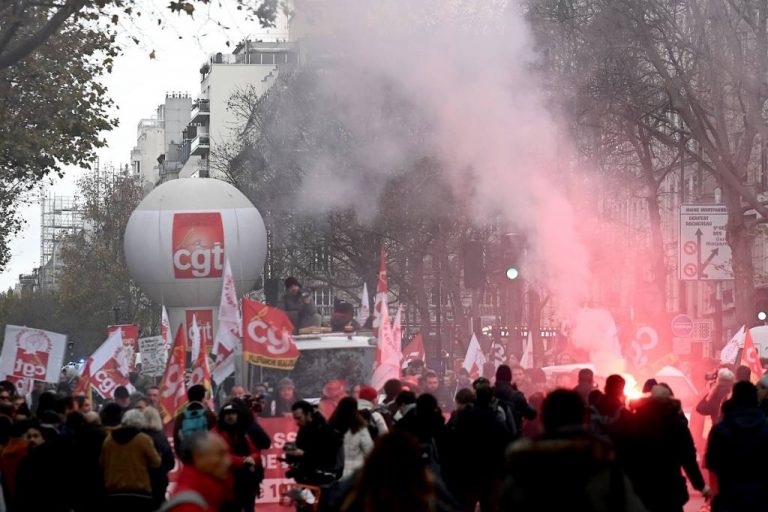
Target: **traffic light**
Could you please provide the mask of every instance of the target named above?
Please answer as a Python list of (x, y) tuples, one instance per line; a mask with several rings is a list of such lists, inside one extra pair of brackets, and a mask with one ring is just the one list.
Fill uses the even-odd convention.
[(768, 318), (768, 288), (759, 288), (755, 290), (755, 305), (756, 319), (761, 322), (765, 322)]
[(513, 233), (503, 235), (501, 242), (501, 253), (504, 275), (507, 280), (513, 281), (519, 278), (521, 274), (520, 269), (520, 264), (522, 259), (524, 248), (524, 241), (521, 236)]

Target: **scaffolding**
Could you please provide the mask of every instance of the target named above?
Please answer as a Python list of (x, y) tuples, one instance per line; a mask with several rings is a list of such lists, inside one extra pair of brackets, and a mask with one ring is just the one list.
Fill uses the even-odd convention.
[(57, 275), (63, 265), (58, 256), (59, 245), (65, 237), (79, 232), (84, 226), (82, 208), (78, 205), (75, 197), (49, 194), (44, 191), (41, 195), (41, 233), (40, 256), (40, 270), (39, 277), (41, 289), (46, 290), (54, 289), (57, 284)]

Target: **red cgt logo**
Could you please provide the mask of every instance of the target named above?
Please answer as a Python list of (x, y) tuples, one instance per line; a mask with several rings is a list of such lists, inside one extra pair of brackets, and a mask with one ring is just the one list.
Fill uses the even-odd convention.
[(213, 278), (222, 276), (224, 264), (224, 238), (221, 214), (217, 212), (208, 213), (178, 213), (174, 215), (172, 238), (174, 276), (178, 279)]

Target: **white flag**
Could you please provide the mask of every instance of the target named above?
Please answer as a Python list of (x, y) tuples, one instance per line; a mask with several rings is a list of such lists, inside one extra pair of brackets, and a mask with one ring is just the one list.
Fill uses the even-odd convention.
[(720, 355), (720, 359), (721, 363), (730, 364), (735, 364), (740, 349), (744, 347), (746, 335), (746, 327), (742, 326), (722, 349)]
[(196, 319), (196, 315), (193, 315), (192, 324), (190, 328), (191, 354), (191, 360), (194, 364), (197, 360), (199, 356), (201, 348), (202, 339), (201, 338), (201, 333)]
[(392, 329), (394, 342), (398, 347), (402, 347), (402, 322), (401, 318), (402, 314), (402, 305), (399, 305), (395, 318), (393, 322), (393, 327)]
[(359, 312), (358, 318), (358, 322), (362, 328), (365, 324), (370, 314), (370, 307), (368, 291), (367, 287), (367, 283), (364, 283), (361, 305)]
[(103, 368), (107, 362), (115, 356), (123, 345), (122, 338), (122, 329), (115, 329), (108, 337), (104, 343), (94, 352), (90, 358), (90, 368), (91, 374), (95, 374)]
[(483, 353), (476, 335), (473, 332), (464, 361), (463, 366), (471, 375), (480, 375), (482, 371), (483, 367), (486, 362), (486, 358)]
[(371, 385), (378, 390), (382, 389), (387, 380), (400, 378), (402, 354), (400, 344), (395, 342), (391, 323), (390, 323), (387, 303), (383, 302), (381, 309), (381, 327), (379, 328), (376, 357)]
[(212, 378), (218, 385), (235, 371), (235, 349), (241, 342), (241, 328), (242, 322), (236, 288), (228, 259), (225, 263), (222, 284), (222, 290), (218, 318), (218, 327), (215, 338), (212, 352), (215, 360)]
[(173, 346), (173, 336), (167, 311), (165, 305), (162, 306), (161, 323), (162, 351), (166, 360), (164, 360), (164, 364), (166, 363), (172, 346)]
[(529, 330), (527, 339), (524, 343), (524, 347), (520, 362), (520, 366), (525, 369), (533, 368), (533, 343), (532, 332)]

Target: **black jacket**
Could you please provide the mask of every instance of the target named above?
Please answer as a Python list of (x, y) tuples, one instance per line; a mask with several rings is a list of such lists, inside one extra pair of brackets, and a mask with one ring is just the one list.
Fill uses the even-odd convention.
[(536, 410), (528, 403), (523, 393), (519, 391), (509, 382), (499, 381), (495, 387), (495, 395), (498, 400), (512, 406), (517, 433), (522, 432), (523, 422), (523, 418), (531, 420), (536, 418), (537, 414)]
[(152, 439), (154, 446), (161, 458), (161, 466), (158, 468), (150, 468), (149, 473), (152, 490), (153, 501), (157, 506), (164, 500), (167, 488), (169, 483), (168, 474), (175, 466), (175, 458), (171, 446), (163, 432), (154, 430), (145, 430), (144, 432)]
[(303, 457), (299, 460), (294, 478), (298, 482), (313, 485), (326, 482), (329, 473), (339, 477), (343, 468), (342, 436), (328, 425), (319, 413), (315, 413), (312, 422), (299, 429), (296, 439), (296, 446), (304, 452)]
[(768, 512), (768, 426), (765, 414), (756, 406), (736, 406), (726, 401), (723, 407), (723, 419), (710, 432), (706, 456), (706, 465), (718, 478), (719, 491), (713, 502), (713, 512)]
[(637, 407), (634, 413), (623, 418), (617, 426), (616, 446), (623, 469), (631, 481), (637, 494), (649, 510), (666, 510), (670, 505), (681, 506), (687, 502), (689, 497), (685, 480), (680, 471), (682, 467), (696, 490), (704, 489), (705, 483), (696, 459), (696, 451), (687, 421), (680, 408), (680, 402), (676, 400), (655, 398), (645, 398), (637, 403)]

